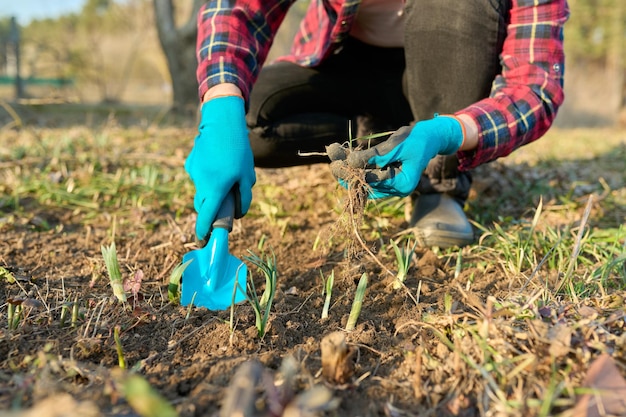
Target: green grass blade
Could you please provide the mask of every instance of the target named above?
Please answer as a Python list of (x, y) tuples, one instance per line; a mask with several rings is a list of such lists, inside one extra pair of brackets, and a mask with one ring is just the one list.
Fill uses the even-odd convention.
[(127, 401), (136, 413), (142, 417), (177, 417), (178, 414), (171, 404), (170, 404), (161, 396), (154, 389), (143, 377), (135, 374), (128, 377), (123, 384), (123, 391)]
[(174, 303), (178, 303), (180, 298), (181, 279), (184, 271), (187, 267), (194, 259), (191, 259), (175, 267), (170, 275), (168, 287), (168, 298), (170, 302)]
[(367, 288), (368, 282), (368, 277), (367, 273), (363, 273), (359, 281), (349, 317), (346, 327), (346, 331), (352, 331), (356, 328), (356, 323), (360, 314), (361, 309), (364, 296)]
[(328, 315), (334, 282), (334, 269), (327, 279), (325, 285), (325, 300), (321, 317), (323, 319), (328, 318)]
[(122, 302), (126, 302), (127, 298), (123, 287), (123, 283), (117, 256), (115, 242), (114, 242), (108, 247), (102, 245), (101, 248), (102, 253), (109, 276), (111, 286), (114, 294), (117, 299)]
[(119, 332), (120, 330), (120, 326), (115, 326), (114, 331), (114, 340), (116, 345), (116, 349), (118, 357), (118, 363), (120, 368), (122, 369), (126, 369), (126, 365), (125, 358)]

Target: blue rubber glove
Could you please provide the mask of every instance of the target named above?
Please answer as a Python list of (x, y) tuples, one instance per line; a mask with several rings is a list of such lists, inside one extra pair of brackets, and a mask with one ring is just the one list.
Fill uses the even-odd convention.
[(185, 163), (185, 169), (190, 176), (196, 188), (194, 207), (198, 214), (196, 225), (196, 234), (199, 239), (206, 239), (210, 233), (212, 224), (224, 199), (231, 189), (235, 192), (235, 218), (241, 218), (248, 212), (252, 198), (252, 188), (256, 181), (253, 156), (249, 141), (245, 117), (244, 99), (237, 96), (226, 96), (212, 99), (202, 105), (199, 129), (193, 148)]
[[(345, 162), (349, 167), (365, 169), (365, 179), (370, 187), (368, 198), (373, 199), (395, 196), (406, 196), (415, 190), (421, 177), (422, 173), (432, 158), (438, 155), (447, 155), (455, 153), (462, 145), (464, 138), (464, 131), (460, 121), (454, 117), (448, 116), (437, 116), (432, 119), (419, 122), (411, 126), (403, 127), (390, 136), (387, 140), (371, 148), (352, 152), (347, 157)], [(332, 172), (341, 179), (341, 168), (335, 167)]]

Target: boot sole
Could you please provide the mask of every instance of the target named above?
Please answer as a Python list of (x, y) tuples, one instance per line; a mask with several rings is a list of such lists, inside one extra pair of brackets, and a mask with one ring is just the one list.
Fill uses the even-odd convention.
[(441, 248), (447, 248), (456, 246), (461, 247), (471, 244), (476, 240), (473, 232), (470, 234), (463, 234), (456, 232), (447, 232), (442, 230), (432, 231), (415, 228), (413, 228), (420, 242), (424, 246), (437, 246)]

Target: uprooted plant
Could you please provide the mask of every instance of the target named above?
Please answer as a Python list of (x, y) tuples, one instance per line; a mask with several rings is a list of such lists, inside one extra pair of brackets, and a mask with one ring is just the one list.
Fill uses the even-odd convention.
[[(355, 167), (345, 162), (353, 151), (361, 149), (361, 147), (353, 148), (350, 141), (347, 147), (338, 143), (334, 143), (326, 147), (326, 153), (331, 161), (330, 166), (332, 172), (346, 190), (347, 194), (342, 214), (335, 226), (335, 232), (342, 233), (346, 236), (354, 236), (354, 240), (348, 239), (346, 251), (348, 261), (357, 257), (360, 251), (364, 251), (386, 272), (391, 275), (396, 275), (383, 265), (361, 237), (360, 229), (364, 219), (364, 214), (368, 199), (373, 192), (368, 180), (369, 171), (364, 168)], [(388, 135), (393, 132), (386, 132), (357, 138), (352, 140), (369, 147), (370, 141)]]

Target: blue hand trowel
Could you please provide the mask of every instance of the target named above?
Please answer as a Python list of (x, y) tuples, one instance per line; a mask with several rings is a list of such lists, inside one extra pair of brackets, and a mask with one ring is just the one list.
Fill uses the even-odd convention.
[[(183, 272), (181, 294), (181, 304), (185, 306), (191, 303), (196, 306), (205, 307), (211, 310), (226, 310), (234, 303), (238, 303), (246, 299), (245, 293), (247, 273), (247, 267), (242, 261), (229, 253), (228, 242), (228, 235), (232, 228), (235, 206), (234, 196), (231, 191), (226, 197), (219, 210), (216, 219), (212, 225), (208, 242), (203, 248), (191, 251), (183, 256), (183, 263), (193, 260)], [(234, 289), (238, 281), (239, 287)], [(233, 291), (236, 292), (233, 299)]]

